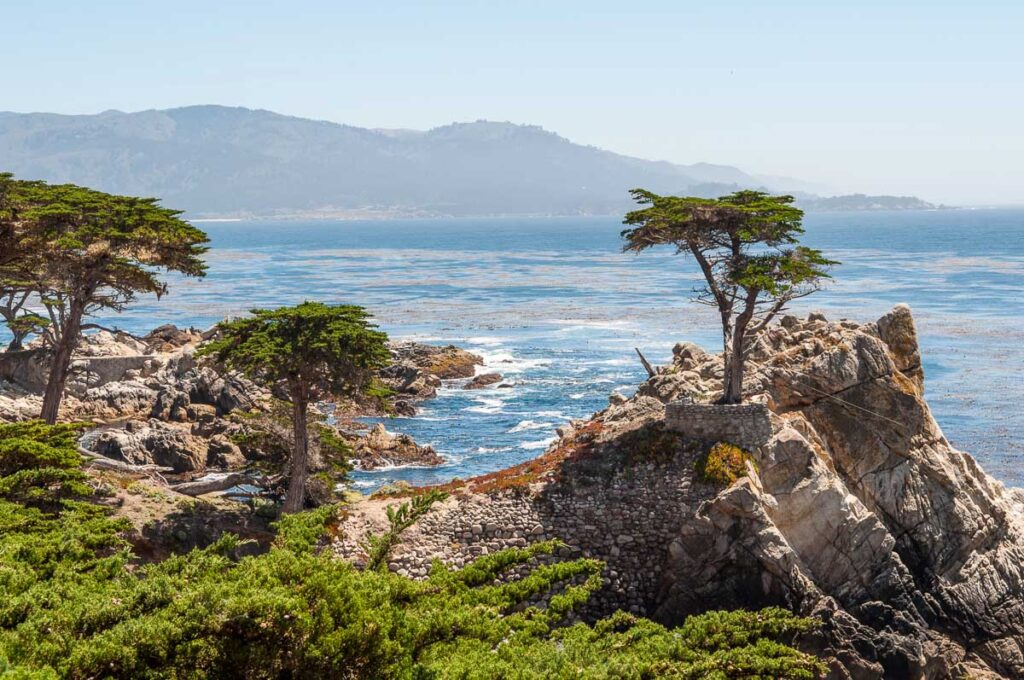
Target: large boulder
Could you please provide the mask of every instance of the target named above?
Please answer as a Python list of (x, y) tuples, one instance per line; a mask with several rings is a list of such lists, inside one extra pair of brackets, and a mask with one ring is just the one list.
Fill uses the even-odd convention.
[(502, 374), (495, 372), (479, 374), (473, 378), (463, 386), (463, 389), (469, 390), (480, 389), (493, 386), (501, 382), (502, 378)]
[(382, 424), (378, 423), (364, 436), (356, 440), (354, 446), (354, 457), (362, 469), (374, 469), (382, 466), (403, 465), (439, 465), (445, 460), (430, 446), (420, 446), (410, 436), (403, 434), (390, 434)]
[(409, 341), (389, 343), (391, 363), (378, 371), (377, 378), (393, 393), (389, 403), (383, 404), (378, 400), (364, 400), (358, 403), (343, 402), (338, 404), (338, 411), (345, 414), (388, 413), (405, 416), (415, 415), (417, 402), (435, 397), (443, 380), (474, 377), (477, 366), (482, 365), (483, 358), (451, 345), (447, 346), (435, 346)]
[(90, 449), (101, 455), (136, 465), (150, 464), (172, 468), (174, 472), (202, 472), (206, 467), (209, 454), (209, 446), (206, 440), (194, 436), (187, 431), (154, 419), (147, 422), (130, 421), (121, 428), (102, 431), (91, 440)]
[(140, 339), (153, 353), (170, 353), (179, 348), (198, 343), (202, 338), (201, 333), (193, 328), (187, 329), (181, 329), (172, 324), (165, 324), (154, 329)]
[(394, 363), (405, 363), (416, 367), (426, 374), (433, 375), (443, 380), (474, 377), (476, 367), (484, 363), (481, 357), (453, 345), (443, 346), (428, 345), (414, 342), (401, 342), (390, 345)]

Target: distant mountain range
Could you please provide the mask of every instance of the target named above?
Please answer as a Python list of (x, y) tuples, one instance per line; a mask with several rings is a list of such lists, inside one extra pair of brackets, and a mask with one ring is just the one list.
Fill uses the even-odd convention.
[(0, 171), (11, 171), (21, 178), (81, 184), (116, 193), (161, 197), (165, 205), (185, 210), (191, 217), (299, 215), (345, 216), (607, 214), (629, 209), (628, 189), (639, 185), (660, 193), (693, 193), (731, 187), (761, 187), (798, 194), (802, 201), (838, 201), (828, 210), (880, 204), (893, 197), (819, 199), (803, 190), (810, 186), (793, 179), (757, 177), (734, 167), (702, 163), (683, 165), (638, 159), (571, 142), (540, 127), (483, 121), (452, 124), (427, 131), (375, 130), (281, 115), (269, 111), (217, 106), (196, 106), (134, 113), (110, 111), (95, 115), (0, 113)]

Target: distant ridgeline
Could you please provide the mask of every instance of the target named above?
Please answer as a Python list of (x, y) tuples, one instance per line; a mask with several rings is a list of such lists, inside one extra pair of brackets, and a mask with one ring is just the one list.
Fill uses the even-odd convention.
[[(632, 207), (627, 191), (640, 185), (658, 193), (699, 195), (714, 190), (715, 196), (740, 188), (762, 187), (816, 201), (821, 189), (796, 180), (753, 175), (731, 166), (702, 163), (683, 165), (634, 158), (575, 143), (539, 127), (487, 121), (453, 124), (426, 131), (368, 129), (276, 114), (268, 111), (216, 106), (197, 106), (132, 113), (109, 111), (95, 115), (0, 113), (0, 171), (10, 171), (20, 178), (73, 183), (119, 194), (161, 197), (165, 205), (186, 211), (191, 216), (301, 216), (346, 217), (619, 214)], [(881, 197), (865, 201), (865, 208), (896, 200), (894, 207), (932, 207), (922, 201)], [(841, 205), (813, 209), (851, 209), (845, 196)]]
[(872, 210), (925, 210), (948, 209), (952, 206), (930, 203), (919, 198), (910, 196), (869, 195), (859, 194), (841, 195), (843, 196), (821, 197), (798, 197), (798, 205), (806, 211), (849, 211)]
[[(952, 206), (931, 203), (914, 196), (903, 196), (854, 194), (831, 196), (820, 196), (799, 191), (789, 192), (796, 197), (798, 207), (809, 212), (842, 211), (922, 210), (950, 209)], [(739, 184), (705, 183), (691, 186), (675, 193), (712, 198), (748, 188), (755, 188), (765, 191), (773, 191), (768, 186), (750, 187)]]

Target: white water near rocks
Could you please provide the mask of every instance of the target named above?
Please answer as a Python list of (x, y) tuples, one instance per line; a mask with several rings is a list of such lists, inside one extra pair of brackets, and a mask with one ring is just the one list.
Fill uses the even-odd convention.
[[(447, 387), (415, 417), (390, 420), (387, 427), (435, 447), (449, 462), (437, 468), (388, 468), (355, 474), (356, 484), (366, 489), (397, 479), (430, 484), (498, 469), (535, 457), (554, 436), (554, 427), (604, 407), (610, 392), (630, 393), (645, 375), (632, 349), (638, 346), (653, 363), (666, 361), (675, 342), (688, 339), (714, 350), (719, 337), (712, 313), (688, 302), (690, 290), (701, 281), (694, 265), (666, 250), (636, 256), (620, 253), (619, 221), (613, 217), (423, 220), (380, 222), (256, 222), (200, 223), (212, 238), (209, 275), (204, 280), (171, 280), (171, 293), (160, 302), (144, 299), (121, 315), (102, 321), (140, 332), (164, 322), (205, 327), (228, 315), (310, 299), (366, 305), (391, 336), (435, 343), (455, 343), (486, 358), (479, 372), (501, 372), (506, 386), (466, 391), (458, 383)], [(920, 333), (926, 372), (926, 395), (939, 422), (953, 444), (976, 455), (989, 473), (1013, 485), (1024, 485), (1020, 457), (1024, 450), (1024, 222), (1021, 209), (890, 213), (834, 213), (807, 216), (807, 242), (843, 262), (827, 290), (794, 306), (795, 314), (819, 308), (831, 318), (874, 319), (900, 301), (912, 305)]]

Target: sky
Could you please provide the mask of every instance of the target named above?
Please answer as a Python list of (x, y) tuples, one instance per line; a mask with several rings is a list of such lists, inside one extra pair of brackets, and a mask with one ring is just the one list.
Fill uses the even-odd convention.
[(0, 0), (0, 110), (94, 113), (110, 109), (130, 111), (198, 104), (238, 105), (366, 127), (427, 129), (452, 122), (484, 119), (541, 125), (574, 141), (648, 159), (732, 164), (750, 172), (795, 177), (840, 191), (920, 195), (926, 199), (959, 204), (1024, 204), (1024, 3), (1019, 0), (790, 2), (722, 1), (452, 2), (167, 0)]

